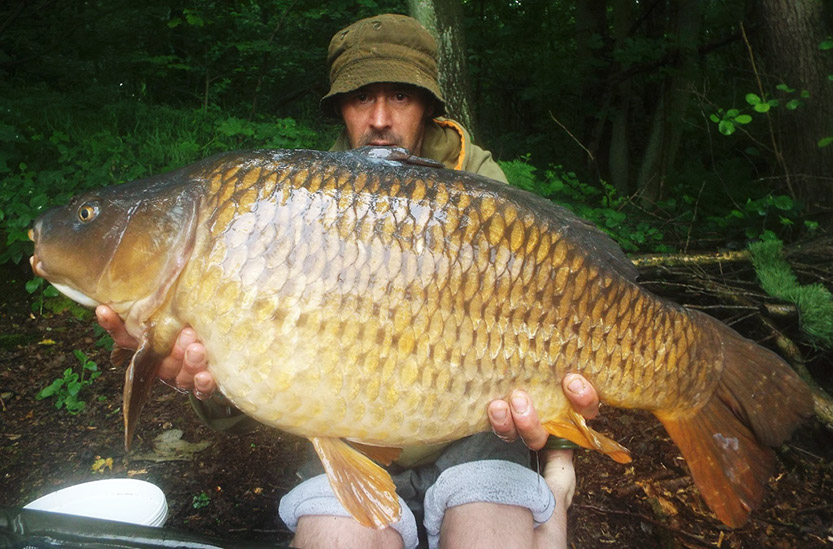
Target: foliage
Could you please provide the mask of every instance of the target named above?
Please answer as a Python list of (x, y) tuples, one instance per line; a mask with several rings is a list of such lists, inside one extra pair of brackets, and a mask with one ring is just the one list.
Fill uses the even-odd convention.
[(44, 303), (47, 298), (56, 298), (61, 294), (52, 286), (47, 284), (43, 278), (35, 276), (25, 284), (25, 288), (28, 293), (34, 295), (34, 296), (31, 306), (33, 312), (43, 313)]
[(96, 363), (80, 350), (73, 350), (74, 354), (80, 364), (80, 374), (71, 367), (64, 370), (62, 377), (56, 379), (49, 385), (37, 393), (36, 399), (40, 400), (51, 397), (55, 398), (55, 406), (58, 410), (64, 407), (70, 414), (75, 415), (84, 410), (86, 403), (79, 396), (80, 392), (91, 385), (101, 374)]
[(814, 344), (826, 347), (833, 347), (833, 294), (820, 283), (808, 284), (800, 284), (786, 261), (782, 256), (782, 241), (772, 239), (749, 244), (755, 269), (763, 289), (772, 296), (795, 305), (799, 312), (801, 330), (806, 333)]
[[(752, 108), (742, 110), (734, 108), (724, 111), (721, 107), (716, 114), (711, 114), (709, 118), (712, 122), (717, 123), (720, 133), (724, 135), (732, 135), (736, 130), (736, 125), (746, 125), (753, 121), (752, 113), (767, 114), (772, 109), (780, 106), (782, 101), (776, 98), (770, 99), (761, 98), (757, 93), (746, 93), (744, 100)], [(784, 100), (784, 107), (789, 111), (797, 110), (802, 104), (802, 100), (810, 97), (808, 90), (801, 90), (797, 96)], [(788, 95), (796, 94), (796, 90), (791, 88), (785, 84), (778, 84), (776, 89)]]
[(207, 492), (201, 491), (199, 495), (193, 496), (192, 505), (193, 509), (200, 509), (206, 507), (210, 504), (211, 497)]
[(113, 350), (114, 342), (108, 331), (103, 328), (98, 323), (92, 324), (94, 335), (96, 338), (95, 348), (102, 348), (110, 353)]
[(714, 230), (746, 239), (762, 238), (770, 240), (775, 239), (779, 236), (789, 236), (796, 232), (800, 234), (811, 233), (817, 229), (817, 223), (805, 219), (797, 228), (797, 222), (802, 214), (800, 207), (792, 198), (786, 195), (776, 195), (768, 194), (759, 198), (748, 198), (744, 204), (736, 208), (731, 208), (726, 214), (705, 216), (704, 221)]
[(686, 248), (686, 241), (698, 242), (719, 239), (722, 243), (745, 242), (751, 239), (795, 237), (817, 231), (818, 223), (803, 219), (800, 205), (788, 196), (768, 194), (748, 198), (743, 204), (735, 204), (719, 198), (708, 200), (688, 193), (657, 203), (650, 213), (627, 197), (623, 197), (611, 186), (603, 182), (599, 185), (590, 185), (579, 180), (576, 174), (556, 165), (542, 172), (530, 163), (528, 155), (523, 158), (500, 164), (512, 185), (548, 198), (567, 207), (579, 216), (592, 222), (612, 237), (627, 252), (669, 252)]
[(566, 171), (562, 166), (552, 166), (539, 176), (536, 168), (527, 162), (528, 155), (526, 159), (500, 163), (510, 184), (545, 197), (567, 207), (579, 216), (592, 222), (615, 239), (624, 250), (629, 252), (642, 251), (669, 252), (673, 249), (663, 242), (664, 234), (645, 218), (627, 198), (618, 195), (614, 188), (604, 183), (599, 187), (580, 182), (575, 173)]
[(72, 300), (60, 294), (54, 286), (50, 285), (42, 278), (35, 276), (26, 283), (25, 287), (28, 293), (33, 295), (31, 306), (32, 311), (43, 315), (45, 309), (50, 312), (56, 314), (67, 311), (74, 317), (79, 320), (88, 320), (91, 316), (90, 310), (78, 304)]

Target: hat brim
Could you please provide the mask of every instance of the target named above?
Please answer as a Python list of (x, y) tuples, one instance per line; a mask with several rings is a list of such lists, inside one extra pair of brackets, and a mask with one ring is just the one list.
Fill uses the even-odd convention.
[[(320, 107), (326, 115), (338, 116), (338, 111), (335, 104), (338, 95), (351, 92), (367, 85), (386, 82), (414, 85), (423, 89), (430, 93), (436, 103), (436, 108), (433, 116), (443, 115), (445, 111), (445, 103), (435, 80), (415, 64), (405, 62), (400, 58), (382, 58), (370, 59), (364, 58), (343, 68), (332, 83), (329, 93), (320, 100)], [(380, 79), (379, 75), (385, 75), (384, 79)]]

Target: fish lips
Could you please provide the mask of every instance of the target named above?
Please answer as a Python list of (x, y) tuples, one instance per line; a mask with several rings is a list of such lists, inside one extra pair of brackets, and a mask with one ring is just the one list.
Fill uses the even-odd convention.
[(42, 220), (44, 218), (39, 218), (35, 223), (34, 227), (27, 232), (28, 236), (35, 244), (35, 250), (29, 259), (32, 270), (35, 275), (48, 281), (61, 293), (79, 304), (90, 307), (97, 307), (100, 303), (81, 292), (67, 285), (56, 282), (53, 277), (45, 267), (43, 262), (39, 257), (37, 251)]

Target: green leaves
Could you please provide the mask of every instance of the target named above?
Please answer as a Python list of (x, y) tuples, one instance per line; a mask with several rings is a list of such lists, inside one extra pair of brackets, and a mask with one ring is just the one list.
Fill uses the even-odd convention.
[(211, 500), (211, 496), (203, 491), (198, 495), (193, 496), (192, 503), (192, 507), (195, 509), (200, 509), (206, 507), (210, 504)]
[(79, 350), (72, 351), (80, 364), (80, 373), (75, 371), (72, 367), (65, 369), (62, 376), (53, 380), (51, 384), (41, 390), (36, 396), (37, 401), (51, 397), (56, 399), (54, 404), (57, 409), (65, 408), (70, 414), (75, 415), (84, 410), (86, 403), (78, 397), (81, 391), (92, 384), (101, 374), (95, 362), (90, 360), (85, 353)]
[[(718, 113), (709, 115), (710, 120), (718, 125), (718, 129), (722, 135), (731, 135), (737, 130), (736, 125), (744, 125), (753, 122), (753, 117), (749, 114), (744, 113), (740, 110), (734, 108), (729, 110), (718, 109)], [(752, 107), (753, 112), (761, 114), (769, 113), (772, 109), (781, 105), (781, 101), (775, 98), (766, 100), (756, 93), (747, 93), (744, 98), (747, 104)], [(798, 98), (792, 98), (786, 101), (785, 108), (791, 111), (795, 110), (803, 104), (801, 100), (810, 97), (808, 90), (801, 90)], [(797, 91), (783, 83), (776, 86), (777, 90), (787, 94), (793, 94)]]
[(718, 114), (711, 114), (709, 119), (718, 124), (718, 128), (721, 134), (726, 135), (730, 135), (734, 133), (736, 129), (735, 124), (744, 125), (749, 123), (752, 121), (752, 117), (747, 114), (743, 114), (737, 109), (730, 109), (727, 111), (723, 111), (723, 109), (719, 109)]
[[(764, 113), (769, 112), (770, 108), (778, 106), (779, 103), (777, 99), (773, 99), (768, 101), (763, 101), (758, 95), (753, 93), (749, 93), (744, 97), (747, 103), (752, 106), (755, 111), (760, 113)], [(750, 122), (752, 117), (749, 117)]]

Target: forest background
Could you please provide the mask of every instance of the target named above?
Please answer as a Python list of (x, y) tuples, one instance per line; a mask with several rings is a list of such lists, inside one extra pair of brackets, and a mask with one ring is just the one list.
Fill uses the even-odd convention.
[[(114, 476), (133, 473), (119, 458), (121, 373), (95, 364), (108, 360), (90, 313), (76, 307), (28, 270), (29, 228), (42, 210), (83, 190), (133, 180), (174, 169), (218, 152), (254, 147), (328, 149), (341, 128), (338, 120), (324, 115), (317, 104), (329, 88), (325, 54), (331, 35), (359, 18), (387, 12), (411, 13), (433, 31), (440, 45), (442, 82), (451, 113), (500, 161), (511, 183), (562, 203), (608, 232), (638, 264), (641, 285), (662, 296), (709, 313), (783, 356), (813, 386), (817, 419), (797, 434), (801, 442), (778, 449), (783, 470), (770, 483), (767, 505), (743, 531), (725, 532), (700, 505), (675, 448), (646, 420), (608, 410), (596, 421), (632, 443), (639, 462), (624, 472), (588, 453), (578, 454), (579, 488), (570, 529), (578, 547), (645, 547), (670, 532), (686, 546), (771, 547), (827, 546), (832, 539), (830, 435), (833, 430), (833, 236), (833, 2), (816, 0), (210, 0), (180, 2), (112, 0), (8, 0), (0, 3), (0, 289), (0, 495), (0, 505), (17, 505), (72, 481), (81, 482), (109, 467)], [(137, 473), (163, 486), (172, 511), (171, 526), (197, 532), (251, 534), (252, 525), (265, 525), (274, 539), (275, 503), (288, 488), (303, 453), (300, 445), (269, 432), (247, 442), (210, 435), (173, 391), (160, 391), (147, 439), (176, 425), (188, 439), (212, 441), (197, 462), (161, 462)]]
[[(16, 0), (0, 5), (0, 263), (21, 263), (32, 252), (27, 232), (38, 213), (84, 189), (125, 182), (179, 167), (219, 151), (248, 148), (329, 148), (340, 128), (339, 121), (322, 113), (317, 104), (328, 88), (326, 50), (331, 35), (356, 19), (384, 12), (412, 13), (434, 32), (440, 45), (442, 82), (452, 116), (471, 128), (476, 142), (493, 152), (514, 184), (563, 203), (609, 232), (628, 253), (690, 253), (745, 250), (751, 242), (773, 242), (786, 247), (813, 240), (827, 243), (816, 256), (833, 257), (829, 242), (833, 213), (833, 14), (831, 3), (812, 0), (603, 0), (567, 1), (337, 0), (324, 3), (310, 0), (194, 0), (174, 6), (168, 2)], [(816, 283), (826, 304), (827, 339), (806, 339), (816, 363), (830, 364), (818, 350), (833, 342), (829, 269), (817, 267), (792, 283)], [(28, 287), (40, 300), (51, 293), (36, 279)], [(829, 368), (824, 367), (822, 384), (830, 384)]]

